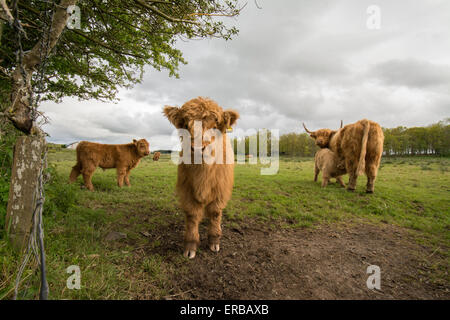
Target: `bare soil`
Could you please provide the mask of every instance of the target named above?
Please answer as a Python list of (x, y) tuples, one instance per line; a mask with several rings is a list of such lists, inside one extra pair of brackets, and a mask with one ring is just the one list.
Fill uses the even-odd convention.
[[(450, 289), (446, 259), (441, 252), (419, 244), (407, 230), (390, 225), (376, 225), (363, 223), (351, 224), (320, 225), (313, 228), (283, 228), (254, 221), (247, 221), (238, 227), (224, 226), (221, 250), (218, 254), (208, 251), (206, 237), (206, 224), (201, 225), (202, 244), (194, 260), (181, 260), (183, 223), (178, 220), (147, 232), (149, 243), (158, 240), (159, 246), (150, 245), (143, 248), (142, 254), (158, 254), (163, 257), (168, 273), (169, 293), (165, 299), (450, 299)], [(378, 265), (381, 270), (381, 290), (371, 290), (367, 288), (366, 281), (369, 276), (366, 272), (369, 265)], [(435, 279), (436, 272), (442, 272), (444, 278)]]

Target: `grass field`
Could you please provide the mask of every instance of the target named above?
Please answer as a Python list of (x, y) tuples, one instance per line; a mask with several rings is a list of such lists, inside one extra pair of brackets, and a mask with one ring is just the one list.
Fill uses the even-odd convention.
[[(181, 246), (184, 217), (177, 205), (175, 194), (176, 167), (166, 155), (157, 162), (146, 159), (131, 173), (131, 187), (117, 188), (115, 181), (115, 170), (97, 170), (93, 178), (95, 193), (81, 189), (81, 177), (75, 185), (68, 185), (67, 180), (75, 159), (75, 151), (63, 150), (50, 153), (48, 157), (54, 179), (47, 189), (47, 201), (45, 209), (45, 223), (48, 278), (51, 299), (124, 299), (135, 298), (158, 299), (179, 294), (172, 284), (187, 275), (190, 262), (182, 257)], [(431, 266), (428, 280), (449, 288), (448, 268), (450, 264), (450, 182), (448, 158), (384, 158), (373, 194), (364, 194), (365, 177), (359, 177), (356, 193), (350, 193), (333, 182), (325, 189), (320, 189), (320, 182), (313, 182), (313, 159), (281, 158), (279, 174), (262, 177), (259, 165), (236, 165), (233, 197), (224, 212), (224, 229), (237, 228), (251, 221), (271, 228), (315, 230), (324, 225), (333, 228), (348, 224), (393, 225), (404, 231), (418, 244), (426, 246), (441, 258)], [(18, 257), (12, 253), (5, 241), (0, 241), (0, 298), (11, 298)], [(30, 269), (26, 271), (19, 298), (35, 298), (39, 288), (37, 280)], [(66, 289), (66, 268), (71, 265), (80, 265), (82, 277), (82, 290)], [(112, 231), (126, 235), (125, 239), (107, 241)], [(171, 247), (170, 260), (161, 248)], [(173, 245), (166, 239), (179, 239)], [(225, 238), (222, 247), (228, 246)]]

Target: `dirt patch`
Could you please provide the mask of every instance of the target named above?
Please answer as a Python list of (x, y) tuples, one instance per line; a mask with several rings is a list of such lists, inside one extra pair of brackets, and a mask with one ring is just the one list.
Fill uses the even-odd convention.
[[(206, 224), (201, 225), (202, 244), (195, 260), (181, 260), (183, 223), (179, 218), (178, 220), (152, 230), (148, 239), (149, 245), (142, 249), (147, 254), (157, 254), (163, 257), (165, 265), (171, 266), (167, 270), (177, 270), (169, 275), (169, 298), (176, 299), (450, 299), (450, 287), (448, 281), (448, 273), (445, 281), (432, 281), (435, 264), (445, 262), (445, 257), (427, 247), (417, 244), (406, 230), (389, 225), (354, 224), (350, 225), (322, 225), (314, 228), (300, 229), (271, 228), (259, 222), (247, 222), (236, 227), (224, 227), (221, 250), (218, 254), (210, 253), (206, 243)], [(369, 290), (366, 285), (367, 277), (366, 270), (369, 265), (378, 265), (381, 270), (381, 290)], [(158, 246), (150, 245), (158, 240)]]

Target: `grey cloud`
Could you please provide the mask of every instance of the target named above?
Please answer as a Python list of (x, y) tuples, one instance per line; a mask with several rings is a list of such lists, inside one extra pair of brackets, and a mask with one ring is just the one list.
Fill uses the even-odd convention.
[(424, 88), (436, 86), (450, 86), (450, 65), (442, 65), (427, 61), (415, 59), (400, 60), (394, 59), (376, 65), (372, 68), (371, 73), (385, 83), (389, 85), (395, 85), (406, 86), (416, 88)]
[(151, 136), (161, 134), (170, 134), (172, 130), (170, 130), (166, 124), (167, 120), (163, 116), (161, 112), (142, 112), (135, 114), (127, 114), (122, 110), (115, 110), (113, 112), (91, 121), (96, 127), (105, 129), (115, 133), (128, 134), (132, 131), (135, 135), (144, 136)]
[[(364, 118), (374, 119), (384, 126), (411, 125), (425, 125), (448, 117), (450, 49), (450, 42), (442, 41), (450, 37), (450, 21), (447, 16), (450, 9), (450, 2), (440, 1), (429, 3), (421, 1), (378, 1), (382, 15), (382, 28), (376, 32), (365, 27), (367, 5), (374, 4), (368, 0), (339, 1), (307, 0), (274, 1), (258, 0), (262, 10), (258, 10), (250, 1), (241, 16), (232, 20), (223, 19), (227, 23), (236, 24), (241, 33), (232, 41), (210, 40), (179, 42), (179, 47), (189, 64), (180, 68), (180, 79), (169, 78), (167, 72), (158, 72), (148, 67), (142, 83), (131, 90), (121, 91), (122, 102), (117, 105), (97, 105), (93, 102), (85, 102), (74, 107), (74, 103), (64, 103), (60, 108), (46, 107), (54, 121), (47, 127), (54, 140), (75, 139), (96, 140), (111, 143), (122, 143), (136, 137), (144, 137), (151, 140), (151, 145), (166, 148), (173, 145), (169, 138), (174, 127), (160, 114), (164, 105), (181, 105), (186, 101), (197, 96), (207, 96), (215, 100), (224, 108), (232, 108), (240, 111), (241, 117), (237, 123), (237, 128), (279, 128), (281, 132), (304, 132), (299, 123), (306, 120), (311, 128), (337, 128), (340, 119), (348, 123)], [(96, 106), (88, 109), (88, 103)]]

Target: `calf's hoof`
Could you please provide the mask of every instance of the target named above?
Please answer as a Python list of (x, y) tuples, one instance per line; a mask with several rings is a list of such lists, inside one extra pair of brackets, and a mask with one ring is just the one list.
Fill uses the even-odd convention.
[(214, 252), (219, 252), (220, 248), (220, 236), (216, 236), (208, 235), (208, 241), (210, 250)]
[(185, 250), (183, 256), (184, 254), (184, 257), (191, 259), (195, 258), (196, 254), (196, 251), (194, 250)]
[(356, 191), (355, 190), (355, 188), (353, 188), (347, 187), (347, 191), (352, 192)]
[(375, 192), (372, 190), (366, 190), (366, 193), (371, 194)]
[(218, 244), (210, 244), (209, 247), (211, 251), (215, 252), (219, 252), (220, 248), (220, 245)]
[(195, 258), (196, 254), (197, 247), (197, 243), (193, 242), (187, 242), (186, 244), (185, 242), (184, 257), (191, 259)]

